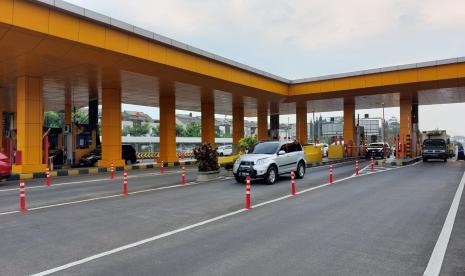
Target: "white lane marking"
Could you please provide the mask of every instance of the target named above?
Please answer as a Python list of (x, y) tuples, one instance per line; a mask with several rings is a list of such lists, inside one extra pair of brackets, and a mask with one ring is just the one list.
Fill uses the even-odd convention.
[[(187, 226), (180, 228), (158, 235), (142, 240), (129, 244), (107, 251), (102, 252), (98, 254), (94, 255), (72, 262), (44, 271), (30, 275), (33, 276), (43, 276), (68, 269), (94, 260), (98, 259), (145, 244), (164, 238), (171, 236), (175, 234), (196, 228), (225, 218), (230, 217), (243, 212), (247, 211), (247, 209), (241, 209), (225, 214), (206, 220)], [(291, 195), (288, 195), (277, 198), (253, 205), (252, 204), (252, 209), (257, 208), (279, 201), (292, 197)], [(297, 194), (302, 194), (331, 185), (327, 183), (314, 187), (310, 188), (297, 192)], [(351, 176), (344, 178), (333, 181), (333, 184), (354, 178), (354, 176)], [(401, 167), (399, 168), (403, 168), (411, 166), (412, 165)]]
[[(97, 182), (109, 181), (109, 182), (113, 181), (113, 180), (106, 178), (103, 178), (99, 179), (87, 180), (68, 182), (52, 184), (51, 186), (53, 187), (58, 186), (64, 186), (69, 185), (86, 183)], [(160, 173), (143, 173), (145, 174), (132, 175), (128, 175), (128, 179), (137, 178), (139, 178), (151, 176), (156, 176), (163, 175)], [(33, 189), (47, 189), (49, 188), (45, 185), (37, 185), (33, 186), (26, 187), (26, 190)], [(9, 189), (4, 189), (0, 190), (0, 192), (17, 191), (20, 189), (18, 188), (11, 188)], [(165, 172), (164, 175), (181, 174), (181, 171), (177, 171), (171, 172), (172, 171), (168, 172)], [(122, 179), (122, 176), (119, 176), (114, 178), (117, 179)], [(186, 170), (186, 172), (192, 171), (195, 169), (188, 169), (190, 170)], [(45, 181), (45, 177), (43, 180)]]
[[(28, 208), (28, 211), (32, 211), (51, 208), (54, 207), (64, 206), (77, 204), (86, 202), (90, 202), (98, 200), (113, 198), (119, 197), (123, 197), (125, 195), (121, 194), (117, 194), (115, 195), (111, 195), (81, 200), (61, 203), (54, 204), (36, 207), (30, 208)], [(159, 191), (163, 190), (176, 188), (180, 187), (184, 187), (183, 186), (182, 184), (175, 184), (177, 185), (159, 187), (155, 188), (148, 189), (135, 191), (127, 193), (130, 195), (149, 192), (155, 191)], [(0, 216), (13, 214), (21, 212), (17, 210), (14, 211), (11, 211), (0, 213)], [(191, 186), (199, 184), (200, 183), (194, 182), (190, 182), (183, 185), (186, 186)]]
[(443, 262), (450, 238), (452, 232), (461, 198), (463, 191), (465, 183), (465, 172), (458, 187), (444, 223), (443, 227), (437, 241), (427, 266), (424, 272), (423, 276), (435, 276), (440, 274), (441, 269)]
[(147, 239), (141, 240), (137, 242), (129, 244), (107, 251), (73, 262), (32, 275), (33, 276), (42, 276), (51, 274), (57, 272), (79, 265), (113, 254), (135, 247), (148, 243), (182, 232), (199, 227), (203, 225), (207, 224), (229, 217), (246, 211), (246, 209), (239, 209), (239, 210), (225, 214), (206, 220), (185, 227), (179, 228), (175, 230), (151, 237)]

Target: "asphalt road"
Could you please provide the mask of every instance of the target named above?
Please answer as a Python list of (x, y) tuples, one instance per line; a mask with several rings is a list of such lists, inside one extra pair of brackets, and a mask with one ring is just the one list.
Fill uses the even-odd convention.
[[(59, 179), (60, 183), (77, 182), (73, 184), (27, 190), (30, 212), (0, 214), (0, 275), (28, 275), (59, 267), (56, 275), (332, 275), (422, 275), (426, 267), (465, 169), (464, 162), (422, 163), (401, 169), (379, 168), (372, 174), (362, 171), (363, 176), (353, 177), (354, 163), (339, 165), (334, 168), (335, 184), (328, 186), (328, 167), (309, 169), (305, 179), (296, 181), (297, 191), (307, 191), (290, 198), (290, 179), (284, 176), (276, 185), (270, 186), (255, 181), (252, 186), (253, 210), (244, 211), (244, 185), (227, 178), (203, 184), (192, 183), (195, 173), (188, 173), (189, 186), (179, 188), (180, 174), (160, 176), (141, 171), (132, 173), (129, 182), (130, 191), (140, 191), (125, 197), (119, 195), (120, 180), (109, 181), (105, 176), (91, 176)], [(464, 198), (462, 198), (442, 269), (444, 275), (465, 273), (465, 221)], [(0, 213), (17, 209), (18, 196), (14, 185), (0, 187)], [(94, 200), (58, 206), (45, 206), (93, 198)], [(32, 181), (29, 187), (43, 183)], [(102, 181), (77, 183), (97, 179)], [(361, 162), (361, 169), (369, 164)]]

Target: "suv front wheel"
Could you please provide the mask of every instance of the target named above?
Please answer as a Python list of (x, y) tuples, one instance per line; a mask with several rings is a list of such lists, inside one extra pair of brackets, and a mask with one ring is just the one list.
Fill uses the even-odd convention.
[(300, 161), (297, 167), (296, 173), (296, 177), (300, 179), (304, 177), (305, 173), (305, 166), (304, 162)]
[(269, 185), (271, 185), (275, 183), (277, 179), (278, 175), (277, 176), (277, 171), (275, 167), (276, 166), (270, 166), (268, 169), (265, 179), (266, 183)]

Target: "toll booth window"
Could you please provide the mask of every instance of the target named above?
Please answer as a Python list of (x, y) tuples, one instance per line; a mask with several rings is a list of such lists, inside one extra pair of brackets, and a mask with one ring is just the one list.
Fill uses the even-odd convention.
[(92, 136), (89, 134), (80, 134), (75, 138), (77, 139), (76, 144), (77, 148), (82, 149), (84, 149), (89, 148), (92, 143)]

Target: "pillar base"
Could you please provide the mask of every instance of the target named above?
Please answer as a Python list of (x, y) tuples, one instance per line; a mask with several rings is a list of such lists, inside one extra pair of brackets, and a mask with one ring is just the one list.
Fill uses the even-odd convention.
[(17, 174), (34, 173), (40, 173), (45, 172), (46, 168), (46, 165), (44, 164), (24, 164), (22, 165), (13, 165), (12, 168), (12, 172)]
[(177, 157), (158, 157), (157, 159), (157, 163), (161, 163), (162, 161), (166, 164), (168, 163), (172, 163), (179, 162), (179, 158)]
[(119, 159), (121, 160), (103, 160), (103, 159), (98, 161), (98, 167), (105, 168), (110, 168), (112, 164), (112, 162), (115, 167), (120, 167), (125, 166), (125, 160)]

